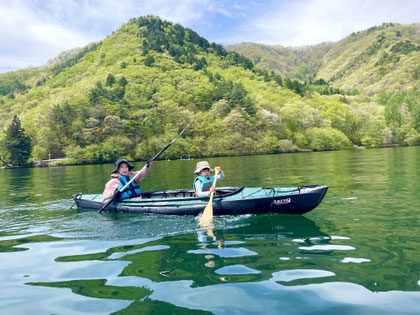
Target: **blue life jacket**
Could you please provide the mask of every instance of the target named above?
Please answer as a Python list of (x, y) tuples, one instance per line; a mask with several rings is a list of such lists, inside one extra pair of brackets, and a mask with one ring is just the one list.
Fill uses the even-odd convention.
[(198, 179), (203, 185), (203, 187), (202, 191), (209, 191), (212, 185), (214, 180), (214, 176), (210, 175), (208, 180), (206, 177), (199, 175), (195, 178), (195, 179), (193, 183), (194, 191), (195, 189), (195, 183)]
[[(139, 197), (141, 195), (141, 191), (139, 185), (134, 181), (132, 181), (129, 186), (127, 186), (125, 190), (121, 193), (121, 197), (120, 198), (121, 200), (129, 198)], [(120, 184), (118, 188), (118, 190), (120, 190), (131, 180), (131, 176), (126, 176), (120, 175), (119, 178)]]

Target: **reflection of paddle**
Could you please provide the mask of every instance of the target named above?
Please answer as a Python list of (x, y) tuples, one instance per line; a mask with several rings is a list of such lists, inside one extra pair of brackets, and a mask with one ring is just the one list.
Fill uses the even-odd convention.
[(212, 229), (211, 228), (207, 230), (206, 233), (207, 235), (211, 237), (213, 241), (217, 241), (217, 240), (214, 234)]
[(217, 240), (217, 239), (213, 232), (212, 228), (211, 228), (206, 231), (206, 234), (211, 237), (213, 241), (218, 243), (218, 248), (221, 249), (222, 249), (224, 245), (223, 241), (219, 240)]
[[(210, 199), (207, 205), (204, 210), (202, 215), (200, 219), (199, 225), (203, 227), (212, 225), (211, 224), (213, 219), (213, 198), (214, 192), (211, 192), (210, 197)], [(217, 185), (216, 184), (218, 173), (219, 173), (217, 169), (215, 172), (214, 181), (212, 187), (214, 187)]]

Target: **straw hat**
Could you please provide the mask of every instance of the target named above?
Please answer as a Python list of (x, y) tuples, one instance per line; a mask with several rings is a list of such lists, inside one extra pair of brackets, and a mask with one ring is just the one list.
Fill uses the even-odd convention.
[(134, 167), (135, 166), (131, 164), (125, 159), (118, 159), (115, 163), (115, 169), (110, 172), (112, 173), (110, 174), (117, 173), (119, 168), (122, 163), (126, 163), (128, 166), (129, 170), (132, 170)]
[(196, 164), (196, 170), (194, 172), (195, 174), (199, 174), (202, 170), (208, 168), (206, 169), (210, 169), (210, 171), (213, 171), (213, 169), (211, 169), (209, 162), (205, 161), (201, 161)]

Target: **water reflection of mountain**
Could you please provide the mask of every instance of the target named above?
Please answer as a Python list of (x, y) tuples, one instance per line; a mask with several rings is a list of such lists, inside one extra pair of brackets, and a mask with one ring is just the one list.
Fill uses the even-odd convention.
[[(213, 243), (207, 237), (207, 242), (201, 242), (201, 248), (188, 251), (203, 257), (208, 261), (203, 265), (213, 268), (214, 274), (208, 273), (210, 268), (202, 272), (207, 272), (210, 279), (218, 276), (218, 281), (229, 282), (261, 281), (271, 279), (276, 271), (288, 269), (304, 268), (308, 264), (302, 252), (299, 248), (303, 246), (313, 246), (320, 243), (329, 241), (330, 237), (319, 229), (314, 222), (303, 216), (294, 216), (264, 215), (249, 218), (248, 225), (233, 229), (211, 231)], [(206, 285), (202, 279), (196, 279), (197, 285)]]
[[(118, 259), (132, 261), (122, 272), (119, 276), (135, 276), (149, 279), (156, 282), (165, 281), (191, 280), (194, 286), (204, 286), (224, 282), (231, 282), (260, 281), (270, 279), (273, 272), (287, 268), (294, 268), (303, 267), (306, 262), (302, 259), (290, 259), (290, 253), (299, 252), (300, 242), (295, 242), (296, 238), (311, 245), (311, 238), (320, 239), (329, 238), (326, 234), (321, 232), (314, 222), (302, 216), (258, 216), (252, 218), (250, 224), (246, 226), (229, 230), (215, 231), (210, 235), (191, 234), (171, 236), (147, 244), (149, 248), (153, 246), (167, 246), (161, 250), (144, 250), (134, 248)], [(223, 274), (223, 268), (228, 268), (228, 275)], [(236, 266), (237, 273), (229, 266)]]
[(245, 226), (228, 230), (215, 230), (212, 236), (208, 235), (206, 231), (204, 237), (200, 239), (200, 233), (169, 236), (145, 244), (125, 246), (121, 248), (113, 248), (102, 254), (99, 253), (79, 256), (63, 257), (56, 259), (61, 262), (70, 261), (103, 260), (107, 261), (111, 260), (126, 261), (130, 262), (121, 272), (119, 277), (137, 277), (149, 279), (153, 282), (191, 280), (194, 287), (226, 282), (260, 281), (270, 279), (273, 273), (279, 270), (304, 267), (305, 263), (304, 259), (290, 259), (291, 253), (299, 252), (300, 242), (296, 243), (296, 238), (311, 245), (311, 238), (329, 238), (326, 234), (321, 232), (314, 222), (302, 216), (273, 216), (267, 215), (249, 218), (249, 224)]
[[(374, 298), (371, 291), (375, 291), (375, 287), (369, 287), (363, 278), (368, 278), (367, 269), (357, 263), (355, 268), (351, 268), (342, 260), (348, 253), (343, 253), (338, 246), (352, 247), (344, 244), (348, 239), (329, 235), (321, 231), (313, 221), (301, 216), (264, 215), (245, 218), (241, 227), (210, 230), (171, 236), (135, 244), (126, 244), (110, 248), (104, 252), (97, 252), (84, 255), (59, 257), (55, 259), (56, 264), (75, 263), (80, 262), (84, 269), (91, 269), (84, 277), (70, 280), (54, 278), (52, 282), (36, 282), (26, 283), (32, 285), (59, 288), (69, 288), (76, 294), (92, 298), (113, 299), (133, 302), (122, 311), (144, 311), (156, 309), (179, 313), (191, 313), (197, 309), (213, 309), (204, 300), (196, 301), (188, 299), (197, 296), (210, 296), (223, 298), (231, 290), (239, 290), (242, 302), (244, 297), (258, 295), (263, 299), (269, 297), (268, 302), (278, 301), (278, 295), (286, 297), (291, 294), (295, 300), (303, 299), (308, 306), (313, 303), (299, 294), (299, 289), (317, 295), (318, 288), (323, 288), (326, 295), (335, 286), (337, 290), (342, 287), (356, 294), (363, 292)], [(103, 266), (102, 272), (98, 272), (98, 263)], [(105, 270), (117, 270), (107, 275)], [(264, 294), (259, 294), (260, 290), (266, 290)], [(242, 304), (238, 299), (234, 305)], [(67, 269), (72, 265), (61, 267)]]
[(153, 295), (155, 291), (161, 292), (163, 285), (170, 295), (173, 285), (190, 289), (228, 283), (259, 282), (272, 279), (274, 272), (286, 269), (304, 268), (305, 260), (281, 260), (290, 257), (290, 253), (298, 250), (299, 244), (293, 240), (300, 239), (310, 243), (310, 238), (329, 237), (321, 232), (314, 222), (302, 216), (292, 216), (266, 215), (246, 218), (246, 226), (236, 228), (211, 231), (202, 231), (181, 235), (169, 236), (142, 244), (113, 247), (102, 253), (93, 253), (85, 255), (58, 257), (56, 263), (85, 263), (102, 261), (107, 264), (120, 264), (121, 270), (117, 279), (94, 278), (95, 271), (85, 279), (76, 279), (68, 281), (34, 282), (28, 284), (33, 285), (60, 288), (70, 288), (73, 292), (84, 296), (108, 299), (131, 300), (143, 299), (144, 303), (135, 302), (126, 309), (141, 310), (157, 307), (179, 312), (183, 310), (167, 303), (148, 300), (148, 296)]

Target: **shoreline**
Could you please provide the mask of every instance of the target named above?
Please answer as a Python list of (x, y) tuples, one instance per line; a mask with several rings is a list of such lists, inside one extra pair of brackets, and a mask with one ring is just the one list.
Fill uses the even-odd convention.
[[(396, 144), (397, 145), (392, 145), (384, 146), (380, 147), (370, 148), (363, 146), (355, 146), (354, 148), (348, 149), (324, 150), (320, 151), (314, 150), (303, 150), (287, 152), (269, 153), (244, 154), (234, 155), (223, 155), (200, 157), (192, 157), (189, 159), (181, 159), (184, 160), (205, 159), (210, 158), (227, 157), (246, 156), (269, 155), (289, 154), (298, 153), (325, 152), (338, 151), (352, 151), (359, 150), (380, 149), (402, 147), (412, 147), (410, 146), (404, 146)], [(112, 163), (115, 161), (98, 162), (90, 163), (86, 162), (78, 163), (67, 163), (64, 161), (70, 161), (75, 159), (67, 158), (60, 158), (58, 159), (42, 160), (35, 163), (22, 166), (1, 166), (0, 170), (12, 169), (25, 168), (42, 168), (49, 167), (72, 166), (83, 165), (106, 164)], [(130, 162), (145, 162), (148, 160), (130, 160)], [(168, 159), (157, 159), (157, 161), (168, 161)], [(179, 159), (172, 159), (175, 160), (181, 160)]]

